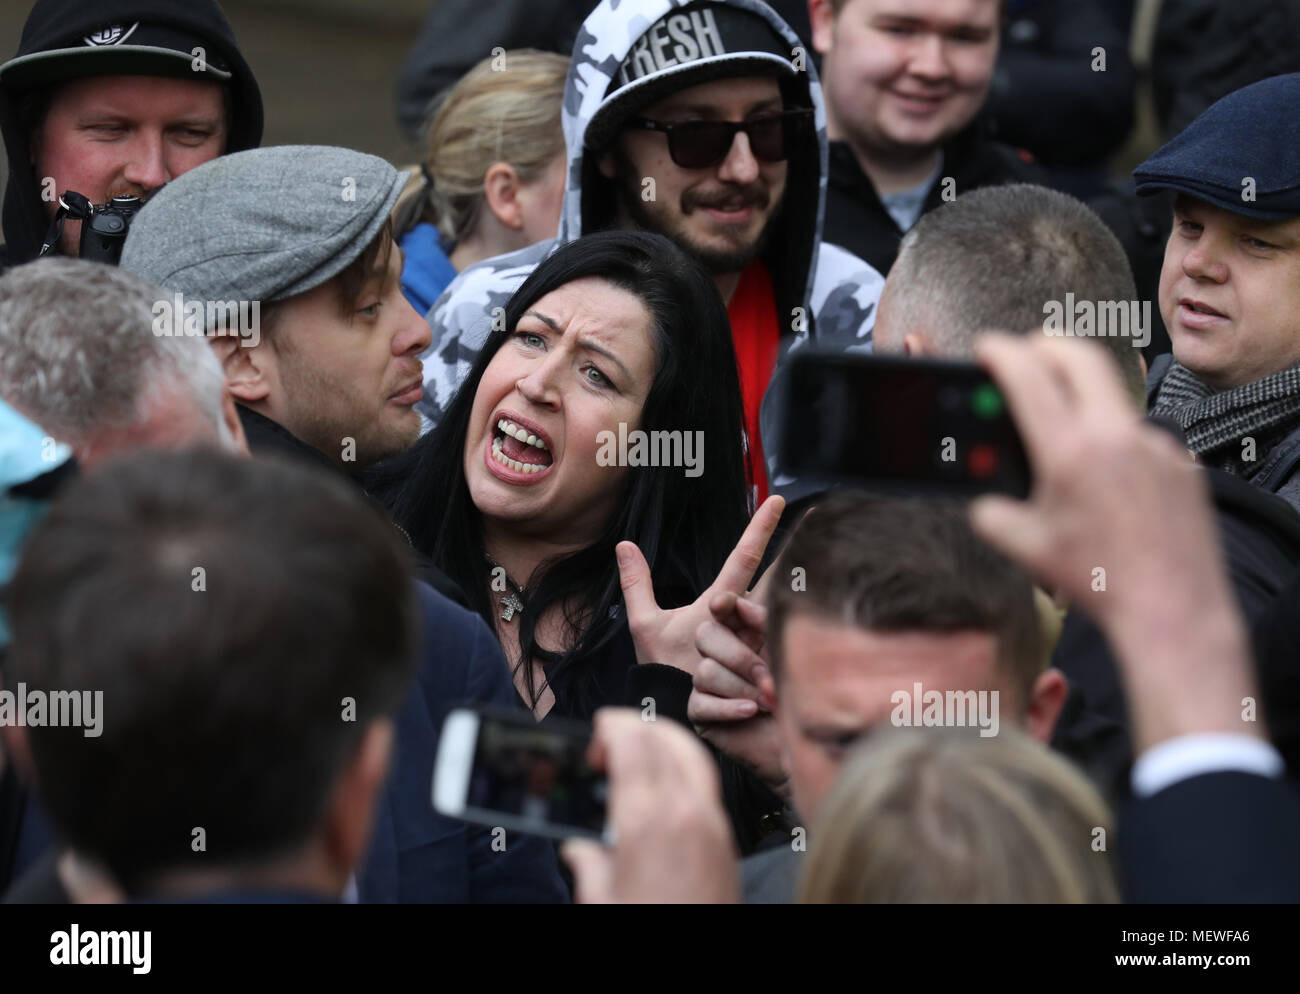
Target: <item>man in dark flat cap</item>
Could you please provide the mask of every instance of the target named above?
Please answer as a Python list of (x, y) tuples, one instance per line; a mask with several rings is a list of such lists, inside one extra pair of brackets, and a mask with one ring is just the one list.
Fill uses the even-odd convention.
[(1300, 506), (1300, 73), (1270, 78), (1239, 90), (1217, 102), (1134, 172), (1139, 195), (1174, 190), (1174, 228), (1167, 245), (1159, 288), (1160, 307), (1174, 350), (1153, 363), (1147, 384), (1150, 411), (1176, 421), (1185, 431), (1188, 446), (1204, 464), (1227, 471)]

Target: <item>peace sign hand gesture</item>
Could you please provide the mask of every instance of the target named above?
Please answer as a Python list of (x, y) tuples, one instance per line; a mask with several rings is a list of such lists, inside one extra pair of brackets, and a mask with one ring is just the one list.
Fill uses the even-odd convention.
[(710, 603), (715, 596), (728, 592), (744, 597), (785, 508), (784, 498), (772, 495), (759, 507), (713, 583), (692, 604), (673, 610), (660, 609), (655, 598), (650, 570), (636, 543), (625, 541), (615, 547), (629, 625), (635, 646), (638, 663), (656, 663), (672, 665), (693, 675), (702, 658), (696, 648), (696, 629), (711, 618)]

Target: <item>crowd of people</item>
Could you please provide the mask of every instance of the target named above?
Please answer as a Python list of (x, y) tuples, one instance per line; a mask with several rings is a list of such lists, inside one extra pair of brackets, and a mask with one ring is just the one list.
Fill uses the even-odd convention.
[[(0, 65), (0, 127), (9, 161), (0, 280), (0, 894), (7, 903), (208, 902), (1226, 903), (1300, 901), (1300, 628), (1300, 75), (1277, 59), (1211, 78), (1216, 32), (1160, 61), (1202, 5), (1167, 0), (1150, 65), (1171, 134), (1128, 179), (1113, 179), (1110, 161), (1134, 123), (1130, 29), (1150, 5), (1092, 0), (575, 0), (493, 6), (439, 0), (403, 71), (398, 117), (423, 143), (413, 170), (337, 144), (264, 147), (259, 85), (217, 0), (36, 0), (16, 52)], [(1033, 483), (1027, 499), (882, 491), (790, 471), (779, 458), (792, 362), (813, 350), (842, 362), (870, 353), (980, 365), (1021, 435)], [(553, 840), (439, 812), (430, 799), (444, 719), (465, 706), (507, 710), (543, 729), (579, 721), (591, 729), (586, 760), (608, 783), (605, 838)], [(673, 459), (609, 457), (630, 436), (679, 440)], [(929, 710), (929, 698), (969, 703), (978, 724)], [(114, 259), (81, 257), (92, 226)]]

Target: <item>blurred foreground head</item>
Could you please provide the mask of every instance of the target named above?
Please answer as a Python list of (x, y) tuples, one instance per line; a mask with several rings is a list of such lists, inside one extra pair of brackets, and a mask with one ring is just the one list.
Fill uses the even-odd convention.
[(394, 713), (405, 695), (412, 665), (412, 589), (392, 527), (341, 482), (293, 466), (198, 451), (130, 455), (74, 483), (29, 536), (10, 590), (13, 642), (5, 685), (48, 695), (64, 691), (79, 698), (84, 727), (30, 727), (25, 729), (40, 795), (61, 835), (78, 851), (103, 863), (130, 894), (183, 894), (268, 887), (337, 897), (364, 848), (376, 794), (384, 782)]
[(82, 466), (89, 468), (106, 457), (142, 448), (210, 444), (234, 451), (245, 451), (244, 437), (216, 355), (203, 337), (155, 333), (154, 320), (158, 305), (167, 303), (163, 290), (126, 270), (97, 263), (51, 257), (10, 269), (0, 280), (0, 397), (54, 438), (71, 446)]
[(1118, 897), (1108, 845), (1112, 824), (1106, 805), (1087, 779), (1067, 762), (1028, 737), (1009, 728), (995, 738), (979, 739), (947, 729), (875, 732), (850, 758), (823, 805), (800, 894), (802, 903), (1115, 903)]

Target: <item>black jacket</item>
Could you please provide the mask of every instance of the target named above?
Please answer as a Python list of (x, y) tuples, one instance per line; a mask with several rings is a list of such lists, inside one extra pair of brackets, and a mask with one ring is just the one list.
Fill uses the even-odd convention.
[(1256, 620), (1252, 632), (1265, 720), (1268, 726), (1271, 740), (1286, 762), (1290, 777), (1300, 783), (1300, 567), (1283, 591)]
[[(1132, 128), (1135, 105), (1136, 73), (1127, 51), (1126, 33), (1116, 25), (1110, 12), (1094, 2), (1038, 0), (1016, 6), (1002, 34), (1002, 43), (987, 106), (997, 140), (1028, 150), (1046, 167), (1104, 166), (1111, 154), (1122, 145)], [(1105, 49), (1105, 71), (1093, 70), (1095, 49)]]
[[(1275, 646), (1259, 664), (1263, 712), (1280, 752), (1294, 757), (1298, 751), (1294, 738), (1300, 731), (1300, 702), (1293, 682), (1287, 683), (1287, 674), (1295, 670), (1294, 656), (1286, 655), (1288, 625), (1294, 626), (1295, 600), (1300, 588), (1292, 579), (1300, 573), (1300, 517), (1283, 501), (1224, 472), (1207, 467), (1221, 542), (1238, 607), (1249, 624), (1270, 614), (1274, 619), (1260, 645)], [(1131, 756), (1126, 702), (1117, 666), (1108, 643), (1097, 627), (1077, 612), (1069, 613), (1053, 656), (1053, 665), (1065, 672), (1071, 687), (1070, 698), (1055, 730), (1052, 745), (1087, 769), (1097, 783), (1114, 797), (1125, 797)], [(1274, 725), (1274, 711), (1282, 721)]]
[(1300, 798), (1290, 782), (1239, 772), (1220, 772), (1201, 775), (1176, 783), (1149, 798), (1134, 802), (1119, 816), (1117, 848), (1121, 870), (1123, 896), (1126, 903), (1190, 904), (1291, 903), (1300, 901), (1300, 864), (1295, 841), (1300, 835)]
[[(415, 585), (421, 632), (414, 682), (396, 719), (396, 731), (386, 788), (378, 799), (368, 851), (356, 871), (359, 899), (364, 903), (559, 903), (569, 898), (549, 841), (522, 834), (514, 835), (506, 851), (497, 850), (492, 830), (434, 813), (429, 800), (438, 737), (445, 714), (457, 704), (509, 707), (515, 695), (497, 641), (479, 618), (419, 583)], [(69, 898), (56, 872), (52, 831), (43, 817), (33, 819), (30, 812), (25, 822), (27, 848), (39, 856), (4, 896), (5, 903), (67, 903)], [(251, 895), (237, 899), (242, 903), (258, 903)]]
[[(844, 142), (831, 142), (829, 150), (829, 173), (823, 240), (843, 247), (866, 261), (883, 275), (887, 275), (897, 255), (899, 244), (904, 234), (882, 203), (871, 181), (863, 171), (851, 148)], [(944, 202), (944, 179), (952, 177), (955, 195), (980, 187), (1021, 182), (1042, 184), (1046, 174), (1021, 153), (985, 138), (977, 121), (945, 144), (942, 175), (930, 189), (922, 213), (930, 211)]]
[(1159, 123), (1167, 140), (1182, 131), (1191, 121), (1217, 100), (1242, 87), (1273, 76), (1300, 71), (1300, 51), (1295, 42), (1300, 35), (1300, 0), (1166, 0), (1161, 7), (1152, 56), (1152, 81)]
[[(232, 112), (226, 151), (231, 152), (257, 147), (262, 138), (263, 114), (261, 95), (255, 79), (238, 46), (233, 30), (216, 0), (94, 0), (38, 0), (29, 15), (15, 57), (83, 44), (83, 37), (107, 25), (144, 21), (173, 27), (210, 41), (211, 51), (229, 65), (231, 73)], [(50, 224), (40, 196), (40, 187), (29, 159), (29, 137), (21, 119), (23, 105), (30, 99), (28, 94), (15, 94), (0, 85), (0, 127), (8, 157), (9, 178), (3, 201), (3, 228), (5, 243), (0, 249), (0, 270), (35, 259)]]
[[(236, 405), (250, 451), (255, 455), (283, 458), (333, 474), (347, 480), (369, 496), (359, 471), (355, 474), (347, 473), (321, 452), (301, 441), (281, 425), (243, 405)], [(459, 586), (434, 566), (410, 544), (409, 537), (403, 532), (412, 556), (412, 567), (415, 578), (427, 583), (441, 594), (462, 607), (467, 607), (468, 603)]]

